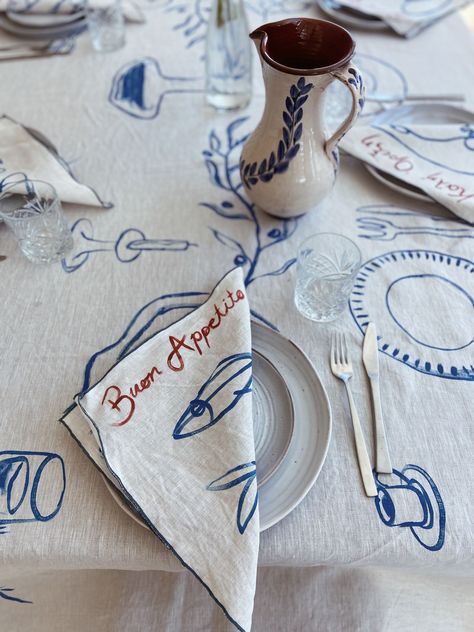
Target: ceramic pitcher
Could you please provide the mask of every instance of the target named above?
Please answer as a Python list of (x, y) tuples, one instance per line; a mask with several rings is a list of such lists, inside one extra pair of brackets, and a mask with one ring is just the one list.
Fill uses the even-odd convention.
[[(260, 208), (275, 216), (286, 218), (300, 215), (318, 206), (331, 190), (335, 182), (339, 160), (337, 143), (354, 123), (363, 105), (363, 83), (360, 73), (350, 61), (354, 54), (355, 44), (349, 33), (341, 27), (328, 21), (303, 18), (294, 18), (266, 24), (253, 31), (250, 36), (255, 43), (260, 57), (266, 94), (265, 106), (261, 121), (244, 146), (240, 162), (241, 177), (248, 197)], [(350, 90), (352, 97), (352, 109), (346, 119), (330, 137), (326, 138), (323, 119), (324, 92), (336, 78)]]

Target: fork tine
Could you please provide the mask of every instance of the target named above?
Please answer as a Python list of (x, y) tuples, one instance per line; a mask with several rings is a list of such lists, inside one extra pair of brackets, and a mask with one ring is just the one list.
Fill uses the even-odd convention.
[(330, 359), (331, 365), (334, 365), (336, 363), (335, 356), (335, 334), (336, 333), (332, 332), (331, 337), (331, 342)]
[(349, 361), (348, 349), (347, 344), (347, 340), (345, 334), (341, 334), (341, 341), (343, 360), (344, 364), (347, 364)]
[(341, 332), (338, 331), (337, 334), (337, 363), (340, 364), (341, 364)]

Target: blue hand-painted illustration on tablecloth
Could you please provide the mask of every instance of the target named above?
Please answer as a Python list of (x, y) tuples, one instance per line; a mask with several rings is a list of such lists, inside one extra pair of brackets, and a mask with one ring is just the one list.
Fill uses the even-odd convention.
[[(224, 232), (211, 226), (210, 230), (214, 238), (231, 253), (230, 267), (238, 265), (244, 268), (244, 280), (246, 288), (263, 277), (279, 277), (287, 272), (296, 261), (294, 257), (283, 261), (277, 268), (265, 263), (267, 253), (277, 251), (278, 246), (292, 237), (298, 226), (298, 219), (277, 220), (257, 211), (242, 193), (243, 186), (239, 173), (239, 157), (243, 144), (249, 135), (240, 131), (247, 118), (238, 118), (231, 122), (222, 134), (212, 129), (209, 135), (209, 147), (202, 152), (211, 183), (224, 194), (220, 200), (201, 202), (201, 206), (213, 212), (216, 217), (227, 222), (229, 229)], [(81, 393), (88, 389), (94, 378), (98, 379), (105, 370), (135, 348), (151, 330), (158, 320), (176, 312), (185, 315), (203, 303), (209, 293), (198, 291), (186, 291), (165, 294), (151, 300), (139, 308), (116, 339), (93, 354), (86, 363)], [(243, 221), (251, 246), (242, 243), (232, 232), (234, 224), (240, 235)], [(251, 310), (252, 317), (275, 330), (276, 326), (255, 310)]]
[[(173, 30), (182, 34), (186, 42), (186, 48), (203, 47), (206, 38), (208, 22), (211, 10), (211, 0), (165, 0), (159, 4), (164, 12), (174, 17)], [(312, 8), (312, 3), (308, 0), (245, 0), (244, 4), (246, 11), (259, 17), (261, 21), (266, 21), (270, 15), (278, 15), (285, 16), (298, 14)]]
[(429, 235), (433, 237), (457, 239), (474, 239), (474, 227), (469, 227), (463, 222), (423, 213), (389, 204), (384, 205), (369, 205), (356, 208), (356, 223), (359, 231), (358, 236), (363, 239), (386, 241), (392, 241), (400, 236), (417, 235)]
[(102, 253), (112, 253), (120, 263), (130, 263), (137, 260), (143, 253), (152, 252), (183, 252), (198, 245), (187, 240), (163, 238), (159, 239), (149, 238), (140, 230), (136, 228), (129, 228), (121, 231), (116, 239), (101, 239), (94, 237), (92, 221), (86, 218), (82, 218), (75, 221), (71, 228), (74, 239), (74, 244), (73, 248), (62, 261), (62, 266), (65, 272), (71, 273), (76, 271), (89, 261), (92, 256), (95, 258)]
[(428, 283), (433, 294), (441, 294), (445, 300), (448, 295), (450, 304), (460, 302), (462, 311), (468, 312), (473, 310), (474, 300), (465, 289), (448, 278), (437, 274), (419, 274), (415, 275), (407, 275), (397, 278), (388, 286), (385, 297), (388, 312), (397, 325), (414, 341), (428, 348), (443, 351), (456, 351), (468, 348), (474, 341), (471, 331), (464, 331), (461, 341), (458, 335), (451, 345), (432, 344), (412, 333), (413, 324), (408, 317), (400, 317), (397, 311), (397, 297), (400, 293), (400, 285), (405, 284), (410, 287), (406, 293), (410, 294), (411, 285), (415, 291), (419, 290), (422, 283)]
[(235, 408), (244, 396), (252, 392), (252, 353), (238, 353), (227, 357), (220, 361), (213, 372), (200, 388), (195, 396), (178, 421), (173, 432), (173, 439), (181, 439), (195, 435), (213, 426)]
[(251, 461), (232, 468), (224, 474), (211, 482), (207, 485), (206, 489), (213, 492), (220, 491), (225, 491), (243, 485), (238, 501), (236, 518), (237, 528), (242, 536), (255, 513), (258, 503), (258, 496), (256, 472), (256, 466), (255, 461)]
[(423, 249), (406, 249), (382, 254), (366, 262), (358, 273), (350, 299), (350, 312), (362, 334), (370, 321), (377, 322), (379, 334), (378, 339), (379, 351), (398, 362), (427, 375), (446, 379), (474, 381), (474, 364), (473, 360), (474, 332), (468, 324), (473, 322), (474, 308), (474, 262), (456, 255)]
[(28, 600), (19, 597), (12, 594), (15, 589), (8, 587), (0, 587), (0, 598), (10, 601), (18, 603), (27, 604), (34, 603)]
[[(461, 125), (434, 126), (428, 135), (422, 134), (415, 128), (398, 123), (384, 124), (373, 122), (372, 127), (393, 139), (414, 155), (426, 162), (436, 167), (440, 167), (454, 173), (470, 176), (474, 176), (474, 170), (468, 167), (474, 155), (474, 125), (467, 122)], [(457, 127), (457, 131), (453, 134), (453, 127)]]
[(66, 478), (64, 462), (61, 456), (55, 453), (22, 451), (0, 451), (0, 528), (17, 523), (46, 522), (54, 518), (60, 510), (63, 502), (66, 484)]
[[(220, 202), (201, 202), (201, 205), (211, 210), (220, 217), (231, 220), (229, 227), (236, 220), (249, 222), (253, 225), (254, 245), (251, 250), (234, 237), (215, 229), (211, 229), (217, 241), (235, 253), (233, 261), (235, 265), (243, 266), (245, 274), (245, 285), (248, 286), (258, 279), (270, 276), (278, 276), (284, 274), (296, 261), (295, 257), (285, 261), (276, 269), (259, 273), (263, 255), (292, 236), (298, 225), (298, 219), (281, 220), (277, 222), (258, 212), (255, 207), (243, 194), (241, 190), (243, 186), (239, 173), (239, 159), (242, 146), (249, 136), (239, 131), (247, 118), (238, 118), (228, 125), (225, 134), (220, 134), (214, 129), (209, 135), (209, 146), (203, 153), (211, 183), (226, 193), (226, 198)], [(265, 230), (267, 240), (263, 235)]]
[(430, 551), (439, 551), (443, 546), (445, 541), (446, 515), (445, 507), (439, 490), (433, 479), (424, 469), (417, 465), (409, 464), (400, 471), (394, 469), (393, 473), (398, 479), (395, 484), (382, 481), (374, 471), (378, 494), (375, 500), (375, 506), (379, 517), (386, 526), (408, 529), (421, 546)]
[(290, 163), (299, 152), (301, 139), (303, 131), (303, 116), (304, 112), (303, 105), (307, 100), (310, 92), (314, 85), (306, 82), (304, 77), (300, 77), (290, 88), (290, 92), (285, 101), (285, 108), (282, 113), (283, 125), (282, 130), (283, 134), (278, 143), (278, 148), (260, 162), (246, 163), (243, 159), (240, 164), (240, 170), (242, 181), (248, 189), (260, 182), (265, 183), (271, 181), (273, 177), (288, 170)]
[(109, 102), (116, 108), (132, 117), (140, 119), (153, 119), (159, 115), (163, 100), (166, 96), (173, 95), (180, 97), (184, 94), (197, 93), (203, 93), (203, 84), (202, 79), (195, 77), (171, 76), (163, 73), (158, 60), (151, 57), (143, 57), (129, 62), (121, 67), (114, 76), (109, 94)]

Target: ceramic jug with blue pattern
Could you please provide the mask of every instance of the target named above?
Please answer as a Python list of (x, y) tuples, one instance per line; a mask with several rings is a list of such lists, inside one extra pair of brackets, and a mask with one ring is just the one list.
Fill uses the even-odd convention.
[[(285, 218), (298, 216), (318, 206), (331, 190), (335, 182), (339, 160), (337, 143), (355, 122), (364, 102), (364, 90), (361, 75), (351, 61), (354, 54), (355, 44), (350, 34), (340, 26), (327, 21), (303, 18), (293, 18), (263, 25), (249, 35), (257, 47), (261, 62), (266, 95), (265, 106), (261, 121), (244, 146), (240, 162), (241, 178), (248, 196), (256, 206), (273, 215)], [(328, 139), (325, 132), (323, 110), (325, 91), (336, 78), (350, 90), (352, 97), (352, 108), (346, 119)]]

